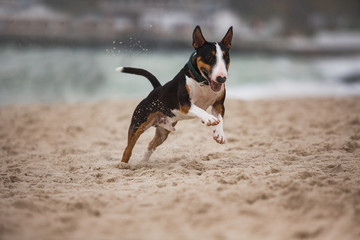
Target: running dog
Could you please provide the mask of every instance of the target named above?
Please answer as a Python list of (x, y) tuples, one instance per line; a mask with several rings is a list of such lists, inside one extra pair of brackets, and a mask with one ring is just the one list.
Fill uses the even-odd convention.
[[(189, 60), (176, 76), (173, 79), (162, 86), (155, 76), (149, 72), (143, 69), (127, 67), (120, 67), (115, 70), (120, 72), (139, 75), (146, 77), (151, 83), (154, 88), (146, 98), (140, 102), (134, 111), (128, 133), (128, 142), (122, 157), (122, 162), (127, 163), (131, 156), (134, 145), (142, 133), (152, 126), (156, 127), (156, 132), (144, 155), (144, 160), (148, 160), (157, 147), (163, 143), (167, 138), (169, 133), (175, 130), (175, 126), (179, 120), (198, 118), (208, 126), (215, 126), (213, 139), (220, 144), (224, 144), (226, 140), (223, 128), (223, 120), (225, 111), (224, 102), (226, 94), (225, 83), (228, 77), (228, 71), (230, 64), (229, 52), (233, 35), (233, 29), (231, 26), (223, 38), (220, 42), (207, 42), (202, 33), (201, 29), (198, 25), (193, 32), (193, 45), (195, 52), (191, 54)], [(206, 109), (212, 105), (212, 114), (207, 113)]]

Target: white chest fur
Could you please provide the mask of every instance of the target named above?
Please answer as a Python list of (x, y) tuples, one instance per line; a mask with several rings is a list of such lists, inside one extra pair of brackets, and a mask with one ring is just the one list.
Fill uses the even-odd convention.
[[(197, 108), (201, 110), (202, 114), (206, 116), (210, 115), (205, 112), (206, 110), (209, 106), (214, 104), (216, 100), (220, 97), (224, 90), (224, 85), (223, 83), (222, 89), (218, 92), (216, 92), (212, 91), (210, 87), (206, 85), (204, 86), (197, 82), (191, 78), (186, 77), (186, 83), (189, 88), (190, 92), (189, 93), (190, 100), (192, 105), (191, 108)], [(172, 113), (176, 116), (172, 118), (171, 117), (170, 121), (173, 122), (181, 120), (190, 119), (195, 117), (199, 117), (198, 115), (190, 114), (186, 114), (182, 113), (178, 110), (172, 110)]]
[(191, 78), (190, 78), (186, 76), (186, 83), (189, 88), (190, 92), (190, 100), (192, 104), (194, 104), (200, 108), (204, 110), (205, 110), (211, 105), (220, 97), (224, 90), (224, 83), (222, 86), (221, 90), (217, 92), (215, 92), (207, 85), (202, 85)]

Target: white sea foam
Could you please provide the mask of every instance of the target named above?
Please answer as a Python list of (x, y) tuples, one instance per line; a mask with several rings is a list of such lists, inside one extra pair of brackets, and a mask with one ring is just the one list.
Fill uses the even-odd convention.
[(261, 84), (246, 84), (241, 86), (227, 87), (227, 97), (246, 100), (265, 99), (269, 99), (311, 97), (337, 97), (356, 96), (360, 96), (360, 83), (356, 84), (333, 83), (313, 82), (298, 83), (296, 82), (280, 82), (265, 83)]

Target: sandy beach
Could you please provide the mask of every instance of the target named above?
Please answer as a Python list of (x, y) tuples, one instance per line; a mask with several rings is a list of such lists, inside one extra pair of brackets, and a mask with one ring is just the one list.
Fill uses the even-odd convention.
[(157, 149), (148, 163), (141, 160), (145, 148), (154, 135), (154, 128), (150, 129), (139, 139), (129, 164), (120, 164), (122, 152), (126, 144), (128, 127), (132, 113), (139, 100), (125, 100), (70, 104), (36, 105), (13, 105), (0, 107), (0, 239), (201, 239), (360, 239), (360, 98), (348, 98), (334, 99), (321, 99), (258, 100), (254, 101), (226, 100), (226, 112), (224, 127), (228, 143), (219, 146), (212, 138), (212, 128), (204, 125), (197, 119), (179, 122), (167, 141)]

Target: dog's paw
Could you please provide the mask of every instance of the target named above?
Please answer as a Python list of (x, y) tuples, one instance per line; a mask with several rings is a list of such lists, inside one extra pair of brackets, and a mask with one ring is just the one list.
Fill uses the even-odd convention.
[(213, 138), (217, 143), (221, 144), (225, 144), (226, 140), (226, 138), (222, 128), (217, 128), (212, 132), (214, 133)]
[(209, 115), (203, 118), (202, 119), (202, 123), (206, 124), (208, 126), (214, 126), (219, 124), (220, 122), (220, 120), (214, 116), (213, 116), (209, 114)]

